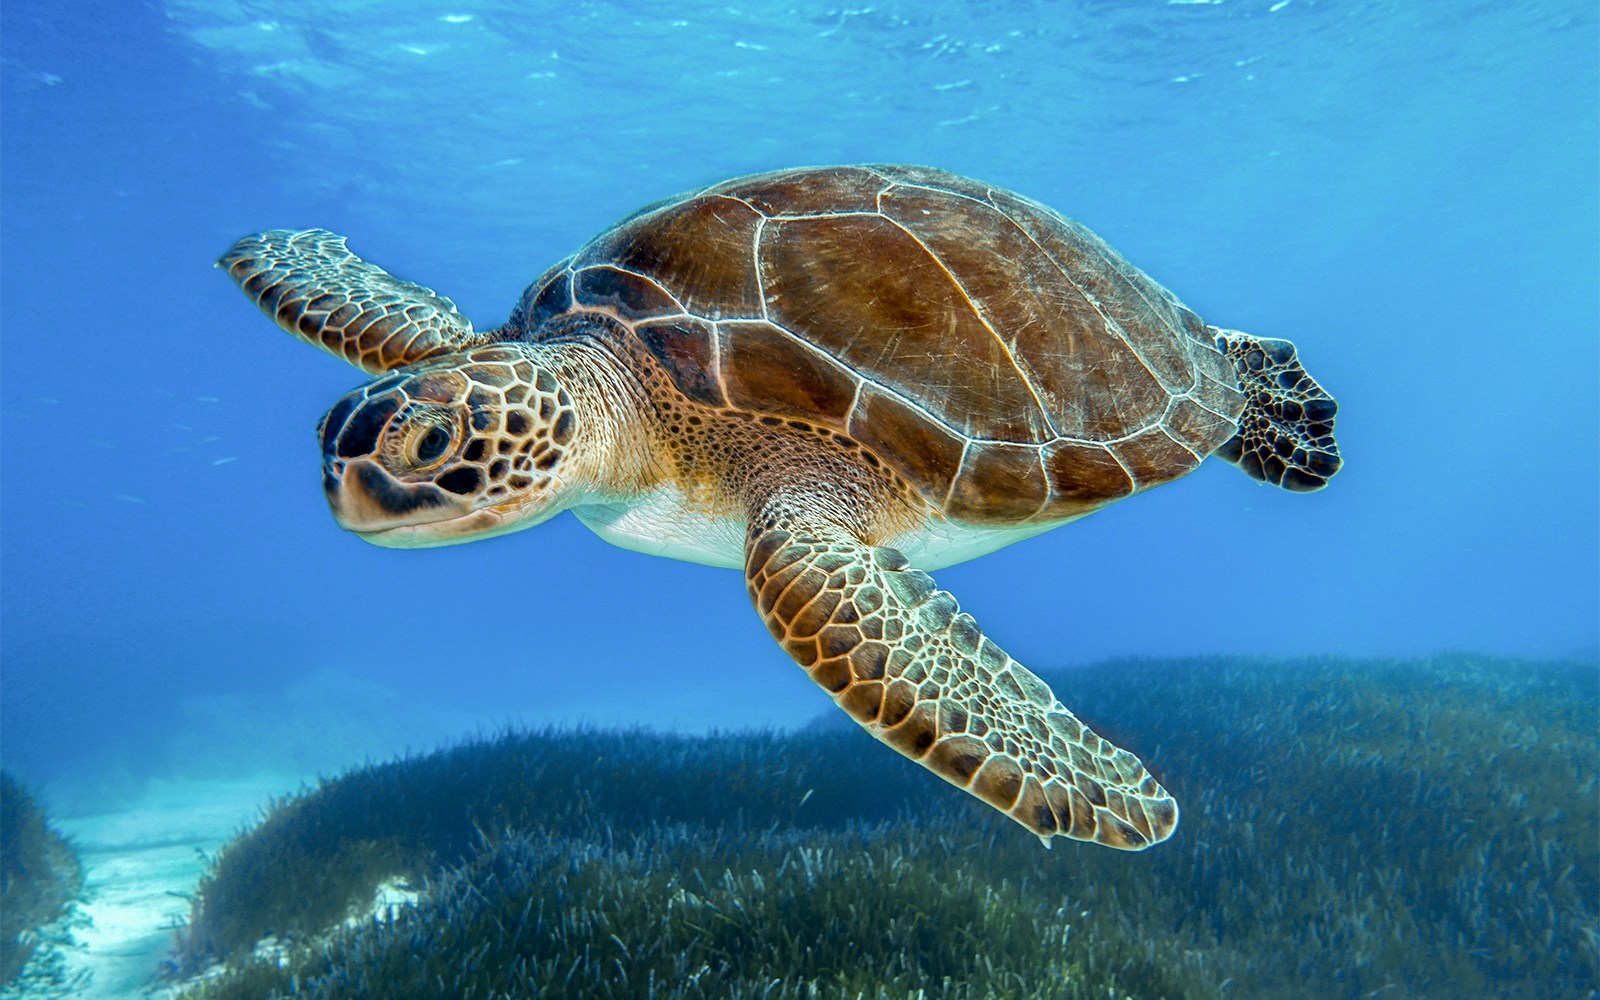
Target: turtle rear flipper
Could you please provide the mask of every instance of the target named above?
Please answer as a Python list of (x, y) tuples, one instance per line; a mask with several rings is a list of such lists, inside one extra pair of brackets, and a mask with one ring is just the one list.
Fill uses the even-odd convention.
[(261, 309), (287, 332), (374, 375), (432, 356), (488, 342), (490, 335), (475, 333), (469, 320), (458, 312), (453, 302), (425, 287), (400, 279), (352, 254), (343, 237), (323, 229), (272, 230), (241, 238), (217, 261)]
[(1237, 433), (1214, 453), (1257, 479), (1298, 493), (1321, 489), (1343, 464), (1332, 432), (1338, 404), (1301, 366), (1290, 341), (1255, 337), (1236, 331), (1211, 327), (1218, 348), (1235, 365), (1246, 400)]

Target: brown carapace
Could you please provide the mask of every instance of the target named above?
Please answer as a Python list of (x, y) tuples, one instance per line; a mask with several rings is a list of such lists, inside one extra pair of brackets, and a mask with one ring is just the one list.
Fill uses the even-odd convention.
[(610, 229), (529, 285), (503, 327), (477, 332), (449, 300), (359, 259), (333, 233), (270, 231), (242, 239), (218, 262), (279, 326), (380, 378), (339, 400), (321, 425), (324, 486), (337, 521), (372, 542), (397, 548), (447, 544), (523, 529), (568, 508), (606, 540), (641, 551), (744, 569), (749, 595), (777, 641), (864, 729), (1037, 833), (1138, 850), (1172, 835), (1179, 809), (1136, 757), (1090, 732), (1032, 672), (1007, 655), (923, 572), (978, 556), (1187, 473), (1215, 453), (1262, 481), (1300, 492), (1320, 488), (1341, 464), (1332, 434), (1336, 403), (1302, 370), (1291, 344), (1209, 326), (1082, 226), (1014, 193), (927, 167), (873, 165), (790, 170), (729, 181), (644, 209)]

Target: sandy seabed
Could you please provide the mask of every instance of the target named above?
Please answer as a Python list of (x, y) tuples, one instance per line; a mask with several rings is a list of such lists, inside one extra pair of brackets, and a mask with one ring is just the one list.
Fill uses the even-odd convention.
[(300, 775), (258, 774), (247, 779), (153, 782), (139, 799), (111, 813), (58, 818), (52, 824), (70, 839), (83, 861), (87, 900), (79, 909), (90, 923), (74, 930), (75, 947), (65, 950), (67, 981), (81, 984), (69, 994), (80, 1000), (127, 1000), (142, 996), (165, 996), (168, 991), (158, 976), (173, 949), (173, 930), (188, 918), (189, 902), (209, 857), (229, 838), (257, 818), (268, 801), (296, 790), (312, 779)]

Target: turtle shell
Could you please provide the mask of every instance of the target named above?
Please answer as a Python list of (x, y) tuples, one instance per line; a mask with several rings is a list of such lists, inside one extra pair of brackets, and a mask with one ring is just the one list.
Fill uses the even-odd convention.
[(1185, 474), (1234, 434), (1244, 400), (1234, 372), (1202, 320), (1084, 227), (1014, 193), (931, 168), (875, 165), (790, 170), (736, 179), (642, 210), (596, 238), (526, 289), (506, 334), (536, 340), (549, 320), (572, 311), (601, 311), (619, 320), (660, 362), (683, 394), (700, 403), (804, 420), (847, 434), (889, 463), (949, 518), (983, 525), (1064, 519)]

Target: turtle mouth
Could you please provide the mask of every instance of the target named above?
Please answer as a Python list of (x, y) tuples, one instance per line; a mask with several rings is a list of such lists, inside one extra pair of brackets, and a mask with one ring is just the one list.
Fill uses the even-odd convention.
[(544, 517), (527, 515), (527, 504), (503, 504), (468, 512), (451, 518), (373, 529), (347, 529), (369, 543), (387, 548), (408, 549), (441, 547), (489, 538), (530, 528), (543, 521)]
[(324, 465), (324, 489), (332, 514), (341, 527), (359, 535), (456, 519), (471, 510), (465, 502), (430, 483), (406, 483), (395, 478), (374, 461), (359, 459), (347, 462), (331, 462)]
[(390, 548), (419, 548), (438, 547), (499, 535), (534, 525), (545, 518), (530, 514), (531, 497), (478, 508), (471, 501), (444, 490), (430, 482), (408, 483), (395, 478), (374, 461), (362, 459), (325, 466), (324, 487), (332, 515), (340, 527), (375, 545)]
[(384, 548), (407, 549), (441, 547), (471, 541), (514, 530), (520, 526), (489, 510), (477, 510), (452, 518), (372, 529), (345, 528), (365, 541)]

